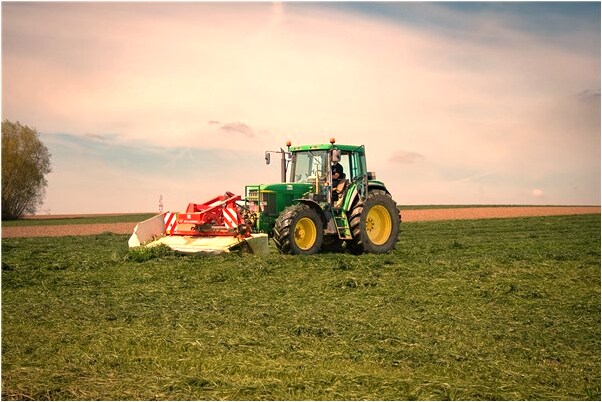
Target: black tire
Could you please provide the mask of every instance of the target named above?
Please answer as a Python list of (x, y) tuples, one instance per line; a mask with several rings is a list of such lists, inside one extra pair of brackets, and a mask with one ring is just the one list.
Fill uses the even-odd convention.
[(373, 253), (386, 253), (394, 249), (399, 235), (399, 213), (395, 202), (388, 193), (382, 190), (371, 190), (365, 202), (358, 201), (352, 207), (348, 213), (348, 217), (353, 239), (347, 242), (349, 249), (355, 254), (364, 252)]
[(287, 254), (315, 254), (321, 249), (323, 241), (323, 233), (324, 229), (322, 220), (316, 211), (306, 204), (297, 204), (286, 208), (280, 215), (276, 221), (273, 232), (273, 238), (276, 246), (280, 253)]

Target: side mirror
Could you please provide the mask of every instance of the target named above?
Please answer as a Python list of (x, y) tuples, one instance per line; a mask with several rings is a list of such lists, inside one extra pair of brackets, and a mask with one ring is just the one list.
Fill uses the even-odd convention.
[(335, 150), (332, 150), (332, 162), (340, 162), (341, 158), (341, 150), (337, 149), (333, 149)]
[(265, 152), (265, 157), (266, 165), (270, 164), (271, 156), (269, 152)]

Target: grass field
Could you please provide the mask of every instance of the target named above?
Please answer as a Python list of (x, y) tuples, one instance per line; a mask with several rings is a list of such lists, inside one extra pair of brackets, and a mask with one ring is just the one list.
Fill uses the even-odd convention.
[(515, 400), (600, 400), (600, 214), (559, 217), (404, 223), (396, 251), (386, 255), (325, 254), (306, 257), (272, 255), (178, 256), (165, 249), (141, 252), (127, 251), (127, 235), (107, 234), (83, 237), (2, 239), (2, 399), (151, 400), (155, 399), (304, 400), (410, 399)]

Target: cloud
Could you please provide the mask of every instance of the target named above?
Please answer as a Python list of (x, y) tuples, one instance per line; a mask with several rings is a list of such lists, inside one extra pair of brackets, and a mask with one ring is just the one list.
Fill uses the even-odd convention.
[(537, 198), (541, 198), (544, 197), (544, 192), (540, 189), (533, 189), (531, 193), (533, 197)]
[(96, 140), (94, 141), (105, 143), (111, 142), (115, 142), (118, 136), (116, 135), (107, 134), (93, 133), (84, 133), (83, 136), (89, 139)]
[(252, 128), (245, 124), (240, 122), (236, 122), (232, 123), (227, 123), (223, 125), (220, 129), (229, 133), (239, 133), (249, 138), (254, 138), (255, 134)]
[(214, 120), (210, 120), (207, 124), (214, 125), (218, 125), (221, 130), (227, 133), (236, 133), (241, 134), (248, 138), (255, 138), (256, 134), (252, 128), (246, 124), (241, 122), (237, 122), (227, 123), (223, 124), (218, 121)]
[(390, 162), (398, 164), (412, 164), (417, 163), (426, 159), (424, 156), (416, 152), (400, 150), (393, 154), (389, 159)]
[(588, 90), (590, 89), (582, 91), (577, 95), (578, 99), (579, 99), (585, 102), (593, 102), (598, 104), (599, 106), (601, 94), (599, 89), (597, 90)]

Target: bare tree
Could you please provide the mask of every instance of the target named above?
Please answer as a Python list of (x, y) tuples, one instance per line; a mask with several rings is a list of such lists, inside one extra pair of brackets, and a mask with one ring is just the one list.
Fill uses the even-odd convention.
[(4, 119), (2, 123), (2, 141), (1, 148), (2, 168), (1, 183), (2, 191), (1, 198), (2, 220), (19, 219), (23, 214), (34, 214), (38, 206), (42, 203), (47, 183), (45, 175), (51, 172), (50, 161), (50, 154), (40, 139), (37, 129), (22, 125), (18, 122), (14, 123)]

